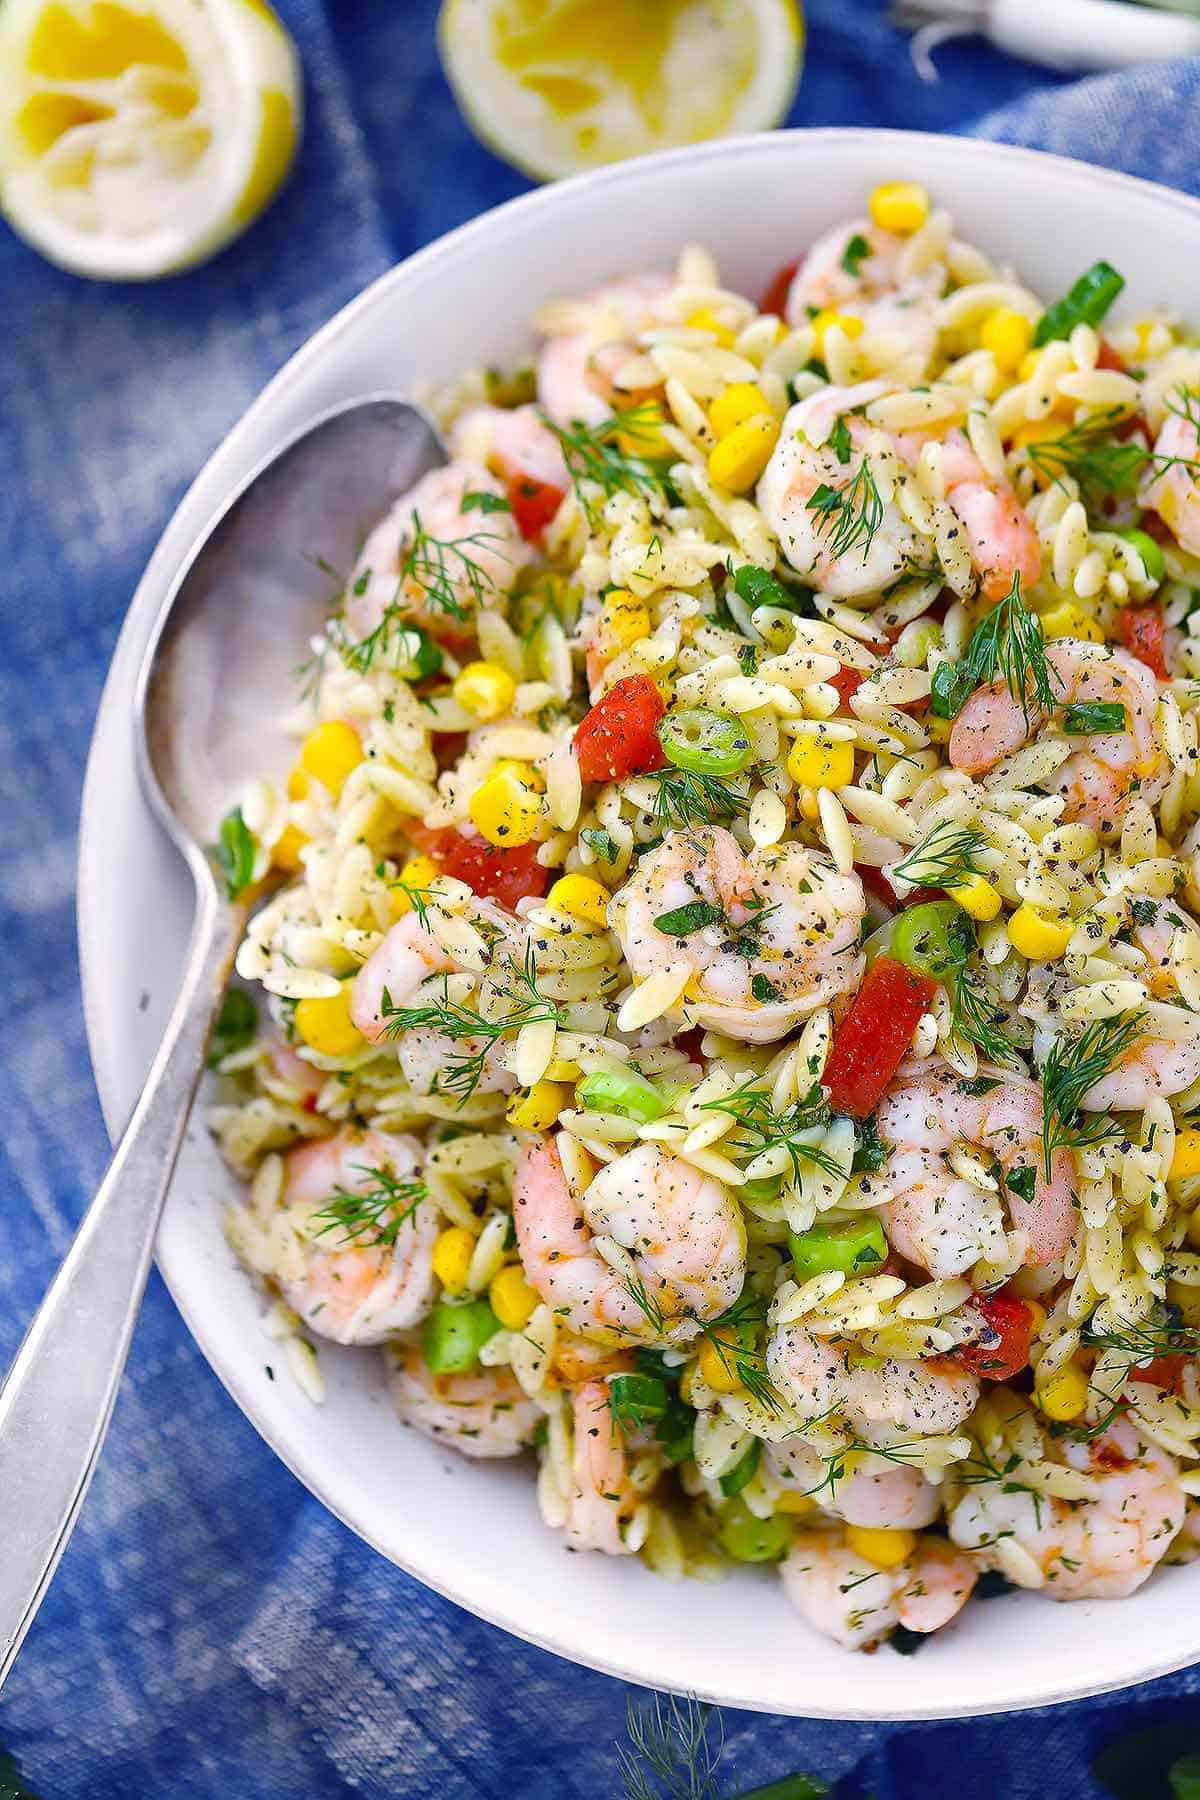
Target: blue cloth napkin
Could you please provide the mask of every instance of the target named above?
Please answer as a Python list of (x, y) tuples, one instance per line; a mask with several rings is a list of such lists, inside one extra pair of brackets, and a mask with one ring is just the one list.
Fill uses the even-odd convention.
[[(3, 1217), (0, 1221), (0, 1367), (7, 1361), (106, 1161), (107, 1144), (93, 1093), (78, 1002), (73, 893), (78, 795), (91, 720), (125, 605), (154, 541), (185, 485), (269, 375), (347, 298), (398, 257), (527, 184), (474, 142), (457, 113), (433, 54), (433, 0), (280, 0), (305, 60), (310, 115), (303, 150), (288, 192), (244, 241), (204, 270), (151, 288), (95, 286), (55, 272), (0, 229), (0, 945)], [(377, 1558), (320, 1508), (274, 1458), (217, 1384), (154, 1276), (101, 1468), (61, 1570), (0, 1700), (0, 1738), (45, 1800), (298, 1800), (302, 1797), (602, 1797), (618, 1792), (613, 1746), (623, 1733), (625, 1689), (514, 1641), (441, 1600)], [(939, 85), (921, 84), (879, 0), (812, 0), (808, 65), (792, 121), (959, 129), (988, 112), (981, 129), (1195, 188), (1200, 174), (1199, 67), (1188, 65), (1073, 86), (974, 44), (945, 48)], [(1185, 1712), (1200, 1678), (1184, 1674), (1117, 1699), (1026, 1718), (898, 1729), (728, 1715), (728, 1792), (807, 1765), (881, 1800), (926, 1794), (940, 1770), (964, 1800), (1043, 1794), (1074, 1800), (1098, 1793), (1086, 1770), (1093, 1750), (1120, 1728)]]

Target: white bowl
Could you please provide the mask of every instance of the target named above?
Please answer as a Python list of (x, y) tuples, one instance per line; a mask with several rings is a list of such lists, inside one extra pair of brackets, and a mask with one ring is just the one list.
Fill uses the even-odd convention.
[[(197, 534), (264, 454), (327, 407), (355, 396), (450, 378), (467, 365), (510, 360), (528, 348), (530, 311), (545, 298), (629, 269), (668, 264), (687, 241), (707, 242), (731, 285), (752, 295), (822, 230), (858, 209), (877, 178), (903, 176), (926, 183), (967, 236), (1019, 268), (1037, 292), (1054, 298), (1098, 256), (1108, 257), (1129, 277), (1123, 304), (1137, 313), (1157, 303), (1195, 307), (1193, 272), (1200, 263), (1200, 205), (1177, 194), (1064, 160), (980, 142), (897, 133), (828, 130), (729, 141), (633, 162), (530, 194), (452, 233), (379, 280), (311, 340), (272, 381), (203, 470), (166, 529), (131, 605), (100, 708), (84, 794), (79, 909), (87, 1031), (109, 1129), (121, 1127), (139, 1092), (173, 996), (190, 918), (189, 878), (153, 821), (135, 780), (130, 717), (135, 672), (159, 604)], [(203, 1100), (184, 1147), (158, 1245), (159, 1265), (197, 1341), (235, 1399), (297, 1476), (350, 1527), (403, 1568), (475, 1613), (563, 1655), (621, 1677), (742, 1707), (813, 1716), (899, 1719), (977, 1713), (1056, 1702), (1163, 1674), (1200, 1657), (1200, 1566), (1163, 1572), (1127, 1602), (1057, 1604), (1030, 1594), (977, 1603), (917, 1656), (851, 1657), (810, 1633), (790, 1608), (772, 1572), (748, 1571), (720, 1584), (667, 1586), (635, 1562), (569, 1554), (539, 1519), (529, 1466), (469, 1463), (399, 1427), (390, 1411), (376, 1354), (322, 1350), (329, 1399), (314, 1408), (289, 1381), (268, 1381), (260, 1297), (227, 1250), (219, 1220), (231, 1184), (203, 1128)]]

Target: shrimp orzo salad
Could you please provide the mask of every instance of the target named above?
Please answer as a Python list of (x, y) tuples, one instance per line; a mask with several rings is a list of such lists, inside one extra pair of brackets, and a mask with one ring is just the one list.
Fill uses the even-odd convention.
[(272, 1296), (268, 1322), (309, 1394), (321, 1397), (320, 1343), (376, 1345), (389, 1364), (397, 1419), (471, 1458), (529, 1454), (542, 1515), (570, 1549), (638, 1557), (666, 1576), (775, 1562), (802, 1618), (846, 1647), (911, 1646), (956, 1616), (976, 1586), (1035, 1588), (1051, 1600), (1125, 1595), (1200, 1542), (1200, 623), (1200, 343), (1167, 311), (1120, 321), (1121, 275), (1101, 260), (1061, 296), (1040, 297), (961, 238), (920, 188), (892, 182), (779, 274), (761, 304), (726, 288), (704, 250), (543, 307), (532, 368), (468, 376), (436, 405), (451, 451), (375, 528), (313, 653), (287, 789), (247, 792), (221, 832), (229, 885), (257, 900), (236, 964), (244, 984), (228, 997), (217, 1039), (220, 1146), (249, 1191), (227, 1219), (231, 1243)]

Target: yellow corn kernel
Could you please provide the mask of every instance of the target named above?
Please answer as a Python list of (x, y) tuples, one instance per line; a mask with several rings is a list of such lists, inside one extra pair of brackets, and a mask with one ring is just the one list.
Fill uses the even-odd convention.
[(788, 754), (786, 765), (788, 773), (798, 786), (838, 789), (852, 782), (854, 767), (854, 749), (852, 743), (843, 741), (827, 741), (811, 735), (796, 737)]
[(926, 222), (930, 208), (929, 194), (922, 186), (909, 182), (891, 182), (878, 185), (871, 194), (869, 204), (870, 217), (880, 229), (903, 235), (913, 234)]
[(1001, 307), (987, 315), (980, 330), (980, 341), (982, 348), (991, 351), (999, 368), (1007, 372), (1016, 372), (1029, 350), (1033, 326), (1024, 315), (1011, 308)]
[(1016, 950), (1030, 961), (1055, 961), (1062, 957), (1073, 933), (1073, 923), (1069, 920), (1062, 921), (1048, 918), (1028, 904), (1023, 904), (1009, 918), (1007, 926), (1009, 941)]
[(509, 1330), (518, 1331), (525, 1327), (539, 1303), (539, 1296), (527, 1281), (520, 1264), (512, 1264), (500, 1270), (490, 1284), (488, 1296), (492, 1309), (502, 1326)]
[(1017, 371), (1020, 382), (1028, 382), (1037, 368), (1041, 353), (1040, 350), (1029, 349), (1021, 360)]
[(500, 717), (511, 709), (515, 693), (515, 683), (507, 671), (497, 664), (484, 661), (474, 661), (465, 666), (454, 682), (452, 691), (455, 700), (466, 710), (483, 721), (490, 721)]
[(585, 923), (601, 928), (607, 925), (607, 909), (610, 896), (609, 890), (601, 883), (593, 878), (579, 873), (574, 873), (562, 877), (553, 884), (546, 898), (550, 905)]
[(823, 354), (825, 332), (833, 326), (838, 326), (848, 339), (854, 340), (861, 336), (865, 328), (865, 322), (857, 316), (839, 313), (834, 309), (824, 309), (818, 313), (812, 321), (815, 338), (815, 349), (818, 355)]
[(1036, 1338), (1044, 1325), (1048, 1316), (1047, 1308), (1036, 1300), (1025, 1300), (1025, 1304), (1032, 1317), (1031, 1336)]
[(659, 401), (639, 398), (627, 409), (634, 415), (628, 428), (617, 428), (616, 445), (626, 456), (657, 457), (673, 456), (675, 452), (667, 439), (662, 434), (662, 427), (671, 421)]
[[(1017, 428), (1011, 439), (1011, 447), (1015, 450), (1025, 449), (1030, 445), (1054, 441), (1062, 437), (1069, 428), (1068, 422), (1051, 415), (1039, 420), (1026, 422)], [(1034, 474), (1040, 482), (1054, 479), (1053, 471), (1047, 476), (1035, 467)]]
[(567, 1098), (566, 1089), (557, 1083), (543, 1078), (527, 1089), (520, 1089), (509, 1101), (506, 1114), (509, 1123), (521, 1129), (540, 1131), (548, 1130), (557, 1120)]
[(561, 1082), (573, 1084), (578, 1081), (582, 1073), (581, 1065), (575, 1061), (555, 1055), (551, 1058), (544, 1073), (545, 1078), (553, 1082)]
[(708, 408), (709, 423), (718, 438), (723, 437), (739, 425), (754, 417), (771, 413), (770, 405), (762, 391), (754, 382), (733, 382), (713, 399)]
[(1058, 1422), (1069, 1421), (1079, 1416), (1085, 1409), (1088, 1397), (1088, 1382), (1083, 1372), (1074, 1363), (1068, 1363), (1051, 1375), (1044, 1384), (1035, 1390), (1036, 1403), (1046, 1416)]
[(512, 847), (526, 844), (537, 837), (545, 814), (542, 799), (528, 778), (511, 765), (499, 769), (476, 789), (469, 799), (469, 815), (474, 825), (488, 842), (501, 847)]
[(614, 655), (649, 636), (651, 628), (649, 610), (626, 589), (615, 589), (606, 596), (600, 612), (600, 629), (605, 650)]
[(1173, 1156), (1167, 1178), (1177, 1180), (1189, 1178), (1200, 1174), (1200, 1129), (1194, 1128), (1181, 1129), (1176, 1133)]
[(844, 1531), (846, 1548), (882, 1569), (896, 1568), (908, 1561), (916, 1547), (916, 1534), (910, 1530), (897, 1528), (876, 1528), (847, 1525)]
[(820, 816), (819, 798), (817, 792), (812, 788), (805, 788), (800, 791), (799, 802), (800, 815), (809, 823), (816, 823)]
[(739, 1391), (743, 1385), (738, 1375), (733, 1353), (737, 1345), (722, 1339), (720, 1347), (710, 1339), (706, 1339), (698, 1359), (698, 1372), (702, 1380), (715, 1392), (729, 1394)]
[(769, 461), (779, 435), (779, 424), (772, 414), (760, 414), (746, 420), (720, 438), (708, 455), (708, 471), (713, 481), (733, 493), (743, 493), (756, 482)]
[(459, 1294), (465, 1289), (470, 1265), (476, 1243), (476, 1237), (463, 1226), (451, 1226), (440, 1232), (434, 1244), (432, 1255), (433, 1272), (448, 1294)]
[(931, 742), (939, 744), (948, 743), (953, 727), (953, 721), (939, 718), (929, 714), (924, 721)]
[(297, 1004), (294, 1016), (295, 1029), (305, 1044), (322, 1055), (330, 1057), (346, 1057), (362, 1046), (364, 1040), (350, 1017), (351, 982), (344, 982), (335, 996), (301, 999)]
[(341, 720), (331, 720), (319, 726), (304, 739), (300, 759), (301, 769), (321, 783), (333, 800), (337, 800), (347, 777), (364, 758), (361, 739), (352, 726)]
[(272, 848), (271, 859), (274, 866), (286, 872), (297, 872), (301, 866), (300, 850), (310, 840), (293, 825), (289, 824), (280, 835)]
[(1105, 641), (1103, 629), (1097, 621), (1072, 602), (1068, 601), (1040, 614), (1045, 639), (1069, 638), (1101, 643)]
[(735, 341), (735, 333), (721, 322), (711, 307), (706, 306), (695, 310), (688, 317), (686, 323), (689, 328), (706, 331), (712, 334), (718, 346), (725, 348), (731, 348)]
[(816, 1511), (816, 1502), (806, 1492), (795, 1490), (785, 1490), (778, 1495), (775, 1501), (775, 1511), (789, 1515), (797, 1515), (804, 1516)]
[(426, 855), (418, 854), (407, 861), (400, 870), (398, 884), (389, 887), (389, 901), (393, 918), (398, 919), (413, 909), (413, 904), (405, 889), (420, 891), (427, 889), (440, 873), (436, 864)]
[(1169, 1304), (1178, 1310), (1181, 1324), (1190, 1331), (1200, 1329), (1200, 1288), (1188, 1286), (1176, 1281), (1167, 1281), (1166, 1298)]
[(984, 922), (994, 919), (1001, 910), (1002, 900), (1000, 893), (990, 881), (980, 875), (966, 874), (951, 887), (946, 888), (951, 897), (972, 918)]
[(309, 779), (303, 768), (297, 766), (292, 769), (287, 780), (287, 795), (289, 800), (294, 801), (302, 800), (307, 794), (309, 783)]
[(1196, 1207), (1189, 1216), (1186, 1231), (1187, 1240), (1192, 1249), (1200, 1249), (1200, 1207)]

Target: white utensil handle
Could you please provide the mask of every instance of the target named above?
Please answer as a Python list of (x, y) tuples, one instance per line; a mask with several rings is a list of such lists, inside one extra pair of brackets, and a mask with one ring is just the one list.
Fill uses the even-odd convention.
[(245, 910), (222, 903), (210, 875), (201, 882), (194, 930), (181, 992), (142, 1095), (96, 1196), (22, 1343), (0, 1393), (0, 1680), (6, 1677), (65, 1547), (92, 1475), (110, 1418), (154, 1249), (156, 1230)]
[(996, 45), (1014, 54), (1066, 72), (1130, 67), (1145, 62), (1200, 55), (1200, 20), (1130, 4), (1123, 0), (991, 0), (986, 33)]

